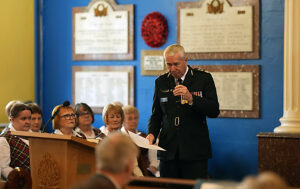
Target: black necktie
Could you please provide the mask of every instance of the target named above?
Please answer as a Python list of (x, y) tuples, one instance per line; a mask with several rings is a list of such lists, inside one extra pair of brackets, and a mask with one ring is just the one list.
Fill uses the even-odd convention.
[(178, 80), (177, 78), (177, 82), (180, 84), (184, 83), (183, 82), (181, 78), (179, 78)]

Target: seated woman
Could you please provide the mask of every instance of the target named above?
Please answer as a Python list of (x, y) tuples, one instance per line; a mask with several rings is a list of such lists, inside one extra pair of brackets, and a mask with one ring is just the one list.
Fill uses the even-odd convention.
[(95, 128), (90, 124), (94, 123), (94, 114), (91, 108), (85, 103), (79, 103), (75, 105), (75, 112), (77, 116), (77, 126), (75, 129), (76, 132), (81, 133), (87, 138), (93, 138), (91, 139), (99, 138), (103, 137), (104, 134), (98, 129)]
[(20, 167), (30, 171), (29, 145), (29, 141), (15, 136), (10, 135), (10, 131), (29, 131), (31, 122), (31, 108), (26, 105), (22, 103), (17, 103), (13, 105), (10, 111), (11, 128), (7, 129), (5, 133), (1, 135), (0, 140), (0, 163), (1, 173), (4, 178), (6, 178), (12, 170), (16, 167)]
[(18, 103), (22, 103), (21, 101), (17, 100), (13, 100), (9, 101), (5, 108), (5, 112), (7, 116), (9, 121), (10, 121), (9, 124), (5, 127), (6, 128), (2, 130), (1, 134), (5, 133), (7, 131), (11, 128), (12, 128), (12, 124), (10, 118), (10, 111), (14, 104)]
[(42, 112), (40, 107), (35, 103), (29, 103), (28, 105), (31, 109), (32, 110), (31, 121), (31, 128), (30, 126), (31, 131), (36, 132), (41, 132), (40, 129), (42, 125)]
[(124, 119), (124, 114), (121, 106), (112, 104), (109, 104), (105, 106), (103, 110), (102, 117), (105, 124), (105, 126), (100, 127), (100, 131), (106, 135), (106, 136), (110, 133), (114, 131), (120, 130), (122, 126)]
[(55, 134), (66, 135), (70, 135), (85, 139), (84, 135), (80, 134), (73, 130), (73, 129), (75, 126), (76, 120), (76, 116), (74, 110), (69, 104), (65, 105), (65, 103), (62, 105), (58, 105), (54, 108), (52, 112), (52, 116), (54, 116), (52, 123), (54, 131)]
[[(159, 177), (159, 173), (158, 168), (159, 164), (159, 160), (157, 160), (157, 151), (155, 150), (148, 150), (144, 148), (141, 148), (140, 151), (141, 152), (139, 157), (138, 158), (138, 165), (141, 170), (142, 171), (144, 176), (154, 176)], [(128, 133), (128, 131), (135, 133), (145, 138), (147, 134), (138, 131), (137, 129), (139, 118), (139, 114), (138, 109), (133, 106), (129, 105), (123, 107), (124, 115), (125, 117), (123, 126), (121, 130), (125, 133)]]

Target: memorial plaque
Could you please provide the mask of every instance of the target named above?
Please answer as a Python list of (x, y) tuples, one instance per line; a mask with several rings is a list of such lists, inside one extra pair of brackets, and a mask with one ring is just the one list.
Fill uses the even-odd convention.
[(88, 7), (77, 7), (73, 8), (73, 60), (128, 60), (133, 59), (133, 5), (118, 5), (112, 0), (95, 0), (90, 3)]
[(212, 74), (215, 84), (217, 90), (218, 98), (220, 106), (220, 110), (249, 110), (249, 111), (253, 110), (253, 73), (251, 72), (214, 72), (210, 73)]
[(108, 104), (118, 101), (125, 105), (134, 105), (134, 66), (75, 66), (72, 68), (73, 72), (72, 76), (73, 78), (73, 104), (75, 104), (83, 102), (89, 104), (95, 113), (102, 113), (103, 107)]
[(177, 17), (178, 21), (177, 34), (177, 40), (185, 49), (189, 59), (252, 59), (259, 58), (259, 0), (247, 0), (243, 1), (235, 0), (201, 0), (198, 2), (177, 2)]
[(260, 79), (259, 65), (196, 65), (198, 66), (193, 65), (192, 67), (201, 69), (211, 73), (214, 79), (218, 97), (220, 108), (220, 113), (219, 117), (225, 117), (248, 118), (259, 118), (259, 105), (260, 107), (259, 96), (260, 91), (259, 88), (259, 77)]
[(163, 50), (142, 50), (141, 53), (141, 71), (142, 75), (160, 75), (165, 73), (168, 71), (165, 64), (163, 54)]

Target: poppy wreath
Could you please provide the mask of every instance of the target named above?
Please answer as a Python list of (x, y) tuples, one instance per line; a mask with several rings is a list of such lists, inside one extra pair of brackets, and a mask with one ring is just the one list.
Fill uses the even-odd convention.
[(143, 19), (141, 28), (142, 32), (142, 36), (145, 42), (148, 46), (156, 48), (162, 46), (166, 41), (168, 34), (168, 28), (167, 21), (163, 15), (158, 12), (153, 12), (149, 14)]

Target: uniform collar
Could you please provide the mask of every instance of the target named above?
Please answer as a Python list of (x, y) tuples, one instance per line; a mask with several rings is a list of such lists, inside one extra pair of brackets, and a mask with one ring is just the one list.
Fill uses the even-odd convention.
[(186, 71), (182, 77), (181, 78), (182, 82), (184, 82), (186, 76), (189, 70), (189, 67), (187, 65)]

